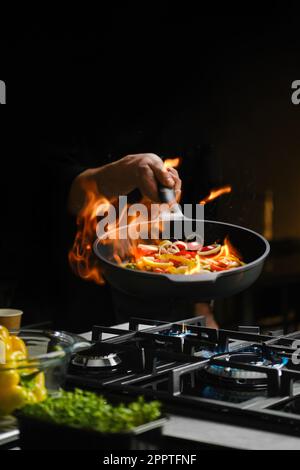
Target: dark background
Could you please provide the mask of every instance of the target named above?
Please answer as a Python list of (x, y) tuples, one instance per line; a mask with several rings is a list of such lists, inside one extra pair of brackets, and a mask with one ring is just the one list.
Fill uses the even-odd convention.
[(214, 186), (230, 183), (234, 191), (207, 208), (207, 215), (265, 232), (264, 210), (267, 191), (273, 202), (273, 255), (260, 284), (245, 295), (219, 303), (216, 308), (220, 323), (225, 326), (242, 322), (283, 323), (290, 314), (295, 325), (298, 320), (298, 240), (300, 236), (300, 206), (299, 185), (300, 163), (300, 108), (291, 103), (291, 82), (300, 78), (299, 61), (300, 41), (298, 32), (300, 18), (294, 10), (274, 8), (265, 15), (211, 15), (165, 9), (133, 10), (117, 9), (99, 15), (99, 25), (86, 31), (52, 33), (40, 27), (2, 40), (1, 79), (6, 80), (8, 105), (2, 111), (0, 152), (1, 164), (1, 273), (2, 305), (24, 308), (26, 323), (52, 318), (56, 327), (81, 330), (90, 328), (92, 322), (114, 323), (109, 288), (94, 286), (74, 277), (67, 266), (67, 250), (74, 234), (75, 221), (66, 214), (66, 199), (73, 172), (65, 168), (96, 166), (119, 158), (129, 153), (154, 152), (164, 156), (182, 155), (183, 202), (197, 202)]

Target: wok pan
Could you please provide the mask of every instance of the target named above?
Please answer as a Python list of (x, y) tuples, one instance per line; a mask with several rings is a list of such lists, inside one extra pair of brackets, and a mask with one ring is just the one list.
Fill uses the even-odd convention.
[(124, 293), (145, 299), (154, 297), (167, 298), (185, 298), (195, 301), (202, 301), (228, 297), (245, 290), (255, 282), (261, 273), (265, 260), (270, 250), (269, 242), (256, 232), (236, 225), (213, 221), (204, 221), (205, 244), (208, 245), (217, 242), (223, 242), (227, 235), (231, 243), (240, 253), (246, 265), (231, 270), (220, 272), (212, 272), (188, 275), (161, 274), (128, 269), (119, 266), (113, 258), (113, 249), (111, 245), (103, 245), (99, 239), (94, 243), (94, 250), (100, 261), (105, 279), (115, 288)]

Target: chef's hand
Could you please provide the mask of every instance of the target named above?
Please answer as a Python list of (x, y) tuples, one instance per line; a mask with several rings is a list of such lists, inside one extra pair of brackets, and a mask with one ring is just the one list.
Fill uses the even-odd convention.
[(119, 160), (101, 167), (86, 170), (75, 178), (72, 184), (69, 196), (69, 208), (72, 213), (78, 213), (84, 204), (86, 188), (94, 186), (99, 195), (111, 199), (120, 195), (126, 195), (135, 189), (138, 188), (144, 196), (154, 202), (160, 202), (158, 192), (157, 182), (167, 187), (174, 188), (176, 196), (180, 195), (181, 183), (177, 170), (173, 168), (166, 169), (160, 157), (154, 154), (148, 153), (144, 154), (129, 155)]

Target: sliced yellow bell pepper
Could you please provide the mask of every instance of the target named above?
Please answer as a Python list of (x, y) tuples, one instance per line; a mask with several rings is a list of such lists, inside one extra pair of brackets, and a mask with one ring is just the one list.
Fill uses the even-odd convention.
[(39, 386), (41, 387), (45, 387), (45, 374), (42, 372), (41, 372), (37, 374), (34, 379), (34, 383)]
[(7, 340), (8, 340), (10, 336), (9, 332), (7, 328), (1, 325), (0, 326), (0, 339), (2, 339), (5, 343), (6, 341)]
[(6, 344), (1, 338), (0, 341), (0, 366), (6, 363)]
[(4, 370), (0, 372), (0, 394), (10, 389), (19, 384), (20, 379), (19, 375), (16, 371), (12, 370)]
[(9, 360), (7, 359), (8, 357), (11, 353), (12, 352), (11, 337), (8, 337), (4, 342), (6, 349), (6, 360)]
[(9, 415), (15, 410), (25, 405), (27, 401), (27, 391), (22, 386), (18, 385), (11, 388), (9, 391), (5, 390), (4, 391), (0, 390), (0, 414), (5, 415)]
[(191, 267), (189, 266), (194, 266), (196, 263), (194, 259), (188, 259), (184, 256), (179, 255), (167, 254), (162, 254), (161, 257), (161, 259), (168, 261), (172, 261), (181, 262), (182, 264)]
[(47, 389), (45, 386), (45, 376), (43, 372), (41, 372), (35, 377), (34, 382), (35, 382), (34, 386), (32, 390), (33, 394), (34, 394), (37, 401), (38, 402), (45, 400), (47, 397)]
[(7, 358), (6, 367), (10, 369), (18, 369), (18, 373), (19, 372), (25, 373), (25, 368), (28, 367), (28, 363), (26, 354), (25, 354), (21, 351), (11, 351), (8, 355), (7, 353)]
[(142, 257), (141, 259), (143, 262), (145, 266), (148, 266), (152, 267), (165, 269), (166, 268), (171, 267), (174, 265), (170, 262), (161, 262), (155, 261), (148, 257)]
[(21, 361), (25, 361), (27, 359), (27, 355), (21, 351), (15, 350), (16, 351), (11, 351), (9, 355), (8, 356), (8, 361), (18, 362)]
[(185, 274), (187, 273), (189, 268), (186, 266), (178, 266), (180, 267), (175, 268), (177, 267), (171, 268), (170, 273), (173, 274)]
[(19, 337), (12, 335), (11, 336), (11, 347), (13, 351), (21, 351), (27, 358), (28, 354), (27, 349), (25, 344), (23, 340)]

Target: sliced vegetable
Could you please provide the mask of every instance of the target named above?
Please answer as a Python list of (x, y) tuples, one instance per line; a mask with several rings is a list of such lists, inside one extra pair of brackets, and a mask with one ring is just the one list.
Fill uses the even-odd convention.
[(19, 385), (6, 389), (0, 391), (0, 414), (7, 415), (11, 414), (15, 410), (24, 406), (27, 402), (27, 398), (28, 394), (25, 388)]
[(186, 252), (187, 248), (187, 243), (180, 241), (176, 241), (178, 242), (174, 242), (173, 245), (178, 247), (180, 251), (185, 250)]
[(214, 272), (217, 271), (223, 271), (244, 265), (240, 258), (235, 254), (226, 246), (215, 243), (210, 245), (204, 246), (197, 242), (188, 242), (164, 240), (157, 245), (138, 244), (138, 250), (139, 254), (135, 254), (135, 258), (130, 261), (123, 264), (122, 266), (131, 269), (150, 271), (157, 273), (182, 274), (189, 274), (200, 273), (204, 271)]
[(1, 341), (6, 349), (5, 360), (0, 365), (0, 415), (6, 415), (23, 406), (28, 403), (36, 403), (46, 398), (47, 394), (47, 390), (45, 386), (44, 372), (38, 372), (38, 369), (32, 368), (32, 361), (29, 367), (27, 347), (22, 339), (14, 335), (10, 335), (7, 329), (0, 327)]
[(156, 253), (158, 253), (159, 249), (158, 246), (154, 245), (139, 244), (138, 247), (138, 251), (140, 255), (141, 256), (145, 256), (152, 255)]
[(167, 268), (173, 266), (173, 264), (172, 263), (167, 261), (165, 262), (162, 260), (155, 260), (154, 258), (146, 257), (142, 257), (142, 262), (146, 265), (144, 266), (148, 266), (156, 268)]
[(203, 246), (204, 245), (197, 242), (188, 242), (187, 245), (187, 250), (192, 251), (198, 251), (202, 249)]
[(218, 253), (221, 249), (221, 245), (209, 245), (211, 246), (203, 247), (202, 247), (201, 251), (198, 251), (198, 254), (201, 256), (207, 256)]
[(13, 335), (11, 335), (11, 342), (12, 350), (22, 352), (25, 356), (26, 358), (27, 354), (27, 349), (25, 344), (23, 340), (17, 336)]

